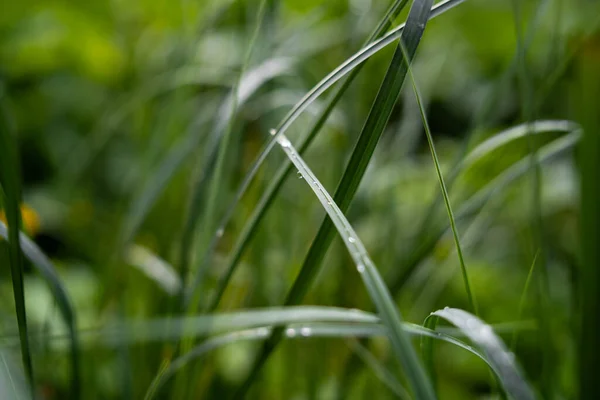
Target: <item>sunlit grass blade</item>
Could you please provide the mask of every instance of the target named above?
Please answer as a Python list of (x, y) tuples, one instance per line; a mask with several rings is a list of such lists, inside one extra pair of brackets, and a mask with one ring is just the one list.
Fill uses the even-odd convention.
[(535, 399), (534, 392), (525, 379), (519, 367), (514, 359), (514, 355), (508, 350), (502, 341), (494, 332), (493, 328), (475, 316), (463, 310), (451, 308), (444, 308), (446, 309), (436, 311), (431, 314), (430, 318), (439, 317), (448, 321), (461, 330), (484, 354), (486, 359), (499, 378), (502, 384), (504, 389), (512, 398), (522, 400)]
[[(75, 311), (67, 292), (56, 271), (56, 269), (46, 255), (41, 251), (37, 245), (24, 234), (20, 232), (20, 243), (22, 252), (44, 278), (48, 284), (51, 291), (57, 303), (60, 312), (64, 320), (69, 332), (69, 343), (71, 355), (70, 359), (72, 371), (71, 384), (71, 388), (74, 398), (79, 398), (81, 378), (80, 346), (77, 329), (77, 325)], [(8, 229), (0, 220), (0, 237), (8, 238)]]
[[(375, 54), (396, 41), (401, 35), (404, 28), (404, 23), (380, 39), (363, 48), (324, 78), (293, 107), (275, 131), (275, 137), (270, 139), (252, 164), (237, 191), (232, 204), (229, 208), (224, 221), (217, 230), (218, 234), (226, 226), (231, 214), (246, 191), (275, 144), (276, 136), (285, 132), (300, 115), (321, 95), (334, 84)], [(431, 11), (430, 19), (440, 15), (466, 0), (445, 0), (435, 5)], [(275, 195), (264, 197), (261, 201), (261, 208), (269, 205)], [(249, 239), (257, 222), (252, 222), (245, 231), (251, 233), (247, 235), (246, 241)], [(262, 217), (262, 213), (253, 214), (251, 221), (259, 221)], [(278, 188), (274, 182), (269, 189), (276, 193)], [(245, 247), (245, 241), (239, 240), (239, 249)], [(228, 268), (226, 275), (231, 276), (233, 272)], [(187, 300), (191, 299), (192, 294), (188, 293)], [(337, 100), (329, 103), (332, 107)], [(327, 114), (323, 114), (326, 120)], [(342, 92), (339, 92), (340, 97)]]
[[(342, 214), (348, 209), (357, 190), (379, 140), (387, 124), (394, 106), (399, 96), (407, 71), (407, 64), (398, 45), (396, 50), (362, 130), (334, 196), (334, 202), (338, 203)], [(335, 235), (334, 223), (329, 218), (325, 217), (314, 240), (311, 245), (298, 274), (285, 300), (285, 305), (294, 305), (300, 303), (308, 290), (320, 268), (321, 263)], [(411, 7), (405, 29), (400, 41), (408, 50), (408, 62), (412, 61), (429, 18), (432, 1), (415, 1)], [(240, 393), (244, 393), (251, 384), (279, 341), (281, 332), (277, 331), (265, 344), (257, 358), (249, 376), (240, 389)], [(420, 378), (418, 370), (415, 376), (411, 377), (413, 390), (417, 390), (422, 396), (429, 396), (434, 394), (426, 392), (430, 387), (426, 385), (419, 387)], [(287, 139), (280, 140), (290, 146), (282, 146), (285, 150), (290, 149), (291, 145)], [(398, 352), (402, 347), (401, 337), (396, 344)], [(403, 360), (405, 369), (411, 363), (410, 359)], [(296, 158), (288, 157), (298, 167)], [(273, 136), (278, 136), (277, 131), (272, 131)]]
[(11, 276), (15, 306), (21, 346), (21, 352), (25, 373), (32, 388), (34, 387), (34, 378), (30, 346), (28, 336), (27, 320), (23, 279), (23, 271), (24, 267), (19, 240), (21, 221), (20, 203), (21, 195), (21, 182), (18, 150), (15, 137), (15, 128), (0, 92), (0, 198), (4, 207), (8, 227), (9, 255)]
[[(526, 156), (512, 165), (486, 185), (480, 189), (460, 205), (455, 216), (455, 220), (459, 221), (470, 217), (477, 213), (492, 195), (505, 189), (513, 182), (524, 175), (530, 166), (530, 156)], [(393, 293), (398, 292), (422, 260), (424, 260), (431, 252), (441, 236), (448, 230), (446, 225), (434, 231), (424, 238), (418, 249), (411, 254), (411, 258), (405, 263), (403, 268), (398, 275), (394, 277), (390, 286)], [(579, 140), (581, 135), (581, 130), (576, 130), (542, 147), (538, 152), (538, 162), (542, 164), (553, 160), (567, 151), (573, 148)]]
[(456, 248), (456, 252), (459, 260), (462, 275), (468, 300), (473, 311), (478, 315), (478, 309), (476, 300), (471, 287), (467, 269), (465, 263), (459, 234), (457, 228), (453, 210), (450, 201), (448, 192), (435, 147), (423, 103), (413, 75), (409, 60), (411, 55), (405, 48), (402, 41), (399, 47), (406, 60), (408, 67), (408, 73), (416, 99), (432, 158), (447, 212), (452, 233)]
[(14, 363), (7, 351), (0, 349), (0, 398), (5, 399), (24, 400), (31, 399), (31, 391), (27, 386), (27, 382), (22, 370)]
[[(292, 163), (286, 159), (262, 196), (236, 242), (224, 270), (225, 271), (220, 279), (214, 298), (208, 309), (215, 310), (246, 247), (283, 184), (286, 178), (293, 169)], [(362, 68), (361, 64), (352, 71), (341, 85), (332, 94), (325, 107), (318, 116), (311, 127), (300, 141), (299, 153), (303, 154), (308, 148), (318, 133), (325, 124), (333, 110), (356, 77)], [(397, 0), (390, 7), (372, 34), (367, 40), (365, 44), (372, 42), (384, 34), (394, 20), (404, 7), (408, 0)], [(217, 231), (219, 233), (224, 231), (245, 190), (244, 186), (230, 205)], [(214, 238), (207, 253), (205, 262), (207, 262), (220, 237), (218, 233)], [(188, 300), (198, 285), (193, 284), (187, 296)]]
[(317, 197), (331, 219), (341, 237), (351, 256), (383, 323), (387, 328), (390, 341), (396, 357), (402, 366), (414, 395), (421, 399), (435, 398), (428, 378), (424, 372), (412, 344), (403, 330), (401, 324), (401, 317), (389, 292), (377, 269), (370, 258), (364, 246), (338, 206), (305, 163), (285, 135), (279, 137), (279, 144), (298, 169)]

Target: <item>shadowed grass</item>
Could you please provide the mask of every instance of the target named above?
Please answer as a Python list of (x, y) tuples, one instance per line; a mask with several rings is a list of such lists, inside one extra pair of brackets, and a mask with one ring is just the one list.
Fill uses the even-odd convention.
[(0, 196), (4, 209), (8, 226), (9, 258), (14, 300), (21, 346), (21, 352), (25, 373), (32, 390), (34, 386), (34, 378), (30, 346), (28, 336), (27, 319), (24, 292), (23, 277), (23, 263), (19, 237), (21, 222), (20, 204), (21, 196), (21, 189), (19, 157), (15, 137), (15, 130), (2, 94), (0, 92)]

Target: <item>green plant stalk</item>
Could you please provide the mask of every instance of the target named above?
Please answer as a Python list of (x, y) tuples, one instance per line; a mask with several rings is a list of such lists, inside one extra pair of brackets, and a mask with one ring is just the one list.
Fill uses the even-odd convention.
[[(224, 167), (236, 117), (238, 105), (238, 91), (241, 80), (250, 62), (253, 49), (259, 34), (260, 30), (265, 14), (267, 0), (261, 0), (258, 9), (254, 31), (252, 35), (243, 61), (241, 70), (232, 92), (232, 103), (230, 116), (227, 127), (220, 144), (215, 167), (211, 180), (205, 214), (207, 223), (203, 228), (202, 240), (199, 247), (201, 251), (206, 251), (212, 235), (218, 222), (216, 203), (223, 182)], [(195, 282), (196, 287), (200, 288), (205, 271), (204, 264), (201, 262), (195, 272), (199, 277)], [(191, 304), (189, 309), (192, 313), (195, 309), (195, 305)], [(186, 280), (182, 280), (182, 287), (186, 287)], [(199, 260), (203, 260), (204, 253), (200, 255)], [(221, 235), (220, 231), (216, 234)]]
[[(535, 266), (539, 253), (539, 249), (535, 255), (530, 267), (521, 296), (518, 307), (517, 316), (518, 321), (522, 316), (526, 298), (527, 293), (532, 279)], [(516, 350), (517, 341), (518, 337), (518, 331), (515, 331), (513, 334), (510, 347), (513, 352)]]
[[(408, 74), (410, 79), (422, 120), (423, 125), (427, 139), (433, 161), (440, 186), (449, 220), (451, 229), (453, 236), (460, 265), (465, 288), (470, 305), (476, 315), (478, 315), (478, 310), (477, 303), (472, 291), (466, 266), (464, 260), (462, 249), (453, 211), (451, 206), (447, 188), (444, 180), (439, 161), (426, 115), (421, 96), (418, 89), (409, 63), (407, 63), (408, 67)], [(404, 45), (400, 43), (401, 50), (406, 60), (410, 60), (409, 55), (405, 50)]]
[(21, 216), (19, 207), (21, 192), (21, 187), (17, 147), (14, 136), (14, 128), (11, 123), (8, 112), (2, 98), (0, 96), (0, 185), (1, 189), (0, 193), (4, 198), (3, 202), (8, 226), (9, 256), (14, 299), (20, 340), (22, 361), (27, 379), (33, 394), (34, 387), (34, 377), (28, 333), (23, 277), (23, 262), (20, 244), (20, 236)]
[[(294, 168), (290, 160), (286, 159), (262, 196), (254, 211), (235, 244), (224, 270), (226, 271), (220, 279), (214, 296), (207, 309), (212, 312), (216, 309), (242, 255), (257, 229), (260, 222), (267, 212), (286, 179)], [(337, 89), (332, 94), (325, 107), (316, 119), (311, 128), (300, 141), (299, 154), (303, 154), (309, 147), (313, 140), (325, 124), (337, 104), (361, 70), (364, 64), (354, 69)], [(396, 0), (390, 7), (374, 31), (365, 43), (365, 45), (375, 40), (383, 35), (409, 0)], [(237, 204), (237, 200), (230, 208), (219, 229), (222, 231), (226, 226)], [(215, 237), (215, 243), (210, 247), (215, 248), (218, 237)], [(192, 289), (196, 288), (195, 284)]]
[[(541, 329), (548, 333), (541, 338), (543, 364), (542, 371), (542, 392), (545, 398), (550, 398), (553, 392), (552, 388), (556, 385), (557, 358), (552, 321), (548, 317), (551, 300), (546, 259), (546, 250), (543, 237), (543, 218), (542, 214), (543, 206), (541, 197), (542, 183), (542, 175), (536, 148), (531, 134), (527, 134), (527, 147), (531, 154), (530, 175), (531, 183), (531, 214), (532, 248), (540, 250), (537, 286), (536, 307)], [(521, 27), (522, 21), (522, 4), (517, 0), (512, 0), (517, 41), (517, 50), (518, 80), (521, 104), (521, 117), (527, 124), (534, 120), (534, 98), (527, 66), (527, 50), (523, 42)], [(548, 2), (543, 0), (542, 5)]]
[(600, 135), (600, 120), (598, 112), (598, 104), (600, 104), (600, 77), (598, 73), (600, 62), (597, 49), (597, 44), (590, 40), (587, 45), (589, 48), (583, 51), (577, 66), (577, 79), (574, 87), (575, 109), (582, 124), (584, 132), (580, 149), (580, 181), (581, 187), (580, 202), (581, 206), (580, 225), (581, 239), (580, 294), (581, 306), (580, 310), (579, 355), (579, 399), (590, 400), (598, 396), (598, 365), (600, 365), (600, 338), (598, 334), (600, 327)]
[[(334, 195), (334, 201), (343, 213), (348, 209), (354, 196), (381, 135), (388, 121), (394, 106), (399, 96), (408, 69), (405, 59), (399, 43), (389, 66), (343, 176)], [(334, 225), (329, 218), (325, 217), (303, 263), (300, 271), (283, 304), (288, 305), (294, 305), (300, 303), (308, 290), (319, 270), (322, 261), (335, 235)], [(419, 2), (415, 1), (412, 5), (406, 25), (400, 40), (407, 50), (407, 59), (412, 61), (429, 17), (432, 1)], [(243, 397), (262, 367), (282, 338), (282, 330), (276, 330), (264, 344), (251, 370), (250, 374), (237, 393), (238, 398)]]
[[(238, 103), (238, 92), (242, 78), (250, 62), (253, 49), (259, 34), (262, 23), (265, 13), (267, 0), (261, 0), (257, 13), (255, 27), (248, 46), (238, 78), (232, 90), (231, 101), (231, 109), (228, 122), (227, 127), (221, 140), (215, 166), (210, 185), (208, 195), (208, 199), (204, 214), (206, 218), (207, 224), (203, 228), (198, 248), (200, 252), (208, 250), (207, 245), (209, 244), (213, 229), (218, 221), (217, 216), (218, 211), (216, 205), (224, 177), (224, 168), (236, 118)], [(201, 287), (206, 265), (202, 263), (197, 266), (195, 273), (197, 274), (195, 283), (199, 289)], [(193, 345), (193, 339), (183, 340), (181, 347), (181, 353), (187, 353)], [(182, 288), (186, 288), (188, 271), (182, 268), (181, 273), (181, 280)], [(185, 310), (185, 303), (184, 290), (182, 289), (180, 298), (180, 308)], [(192, 198), (198, 197), (198, 192), (203, 185), (198, 185), (193, 188)], [(192, 303), (187, 308), (187, 314), (194, 313), (196, 305)], [(203, 260), (202, 255), (197, 258)], [(179, 393), (176, 386), (175, 393)]]

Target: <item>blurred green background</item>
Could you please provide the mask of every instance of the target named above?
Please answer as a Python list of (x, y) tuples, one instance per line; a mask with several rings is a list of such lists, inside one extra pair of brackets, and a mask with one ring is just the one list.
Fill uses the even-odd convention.
[[(16, 128), (22, 173), (24, 229), (55, 264), (76, 309), (81, 330), (113, 321), (168, 316), (177, 297), (178, 277), (149, 277), (144, 266), (160, 257), (167, 271), (176, 271), (192, 186), (208, 163), (207, 156), (223, 105), (241, 70), (258, 13), (259, 1), (201, 0), (90, 0), (83, 2), (28, 0), (4, 3), (0, 15), (0, 92)], [(582, 0), (468, 0), (428, 24), (413, 67), (445, 174), (476, 144), (501, 131), (531, 120), (576, 120), (579, 99), (575, 88), (581, 63), (600, 68), (599, 3)], [(560, 398), (574, 398), (576, 387), (575, 286), (579, 248), (579, 190), (576, 154), (568, 152), (542, 165), (539, 189), (532, 170), (500, 190), (458, 226), (481, 318), (491, 324), (521, 321), (537, 326), (539, 293), (544, 293), (543, 306), (551, 310), (549, 332), (528, 328), (521, 331), (515, 352), (530, 382)], [(430, 204), (440, 192), (412, 89), (406, 83), (348, 216), (391, 289), (406, 320), (420, 324), (430, 312), (446, 306), (469, 309), (451, 234), (444, 233), (433, 246), (418, 257), (421, 223), (432, 232), (448, 220), (441, 202), (432, 210)], [(321, 79), (359, 49), (390, 4), (382, 0), (270, 0), (245, 73), (248, 97), (240, 101), (230, 128), (232, 134), (213, 212), (198, 219), (192, 265), (196, 265), (254, 158), (288, 110)], [(325, 213), (304, 181), (291, 174), (253, 238), (220, 304), (219, 311), (281, 305)], [(272, 399), (392, 398), (396, 396), (370, 369), (352, 363), (354, 340), (313, 338), (282, 343), (250, 391), (249, 398)], [(335, 190), (394, 51), (391, 46), (370, 59), (304, 157), (329, 191)], [(174, 352), (171, 343), (135, 344), (114, 348), (87, 343), (83, 345), (83, 399), (142, 398), (164, 359)], [(210, 353), (187, 372), (189, 398), (218, 398), (231, 395), (247, 374), (258, 347), (253, 343), (236, 343)], [(484, 362), (452, 345), (438, 344), (435, 357), (439, 392), (442, 399), (500, 398)], [(349, 256), (337, 238), (304, 304), (374, 310)], [(513, 141), (461, 173), (449, 190), (454, 209), (518, 160), (562, 136), (560, 132)], [(285, 156), (275, 148), (241, 201), (216, 248), (200, 293), (200, 303), (207, 302), (238, 236)], [(32, 341), (36, 382), (42, 399), (67, 399), (70, 375), (66, 347), (43, 337)], [(60, 334), (65, 329), (44, 279), (26, 264), (25, 290), (30, 331)], [(8, 344), (17, 332), (7, 254), (0, 251), (0, 324), (8, 350), (16, 363), (19, 347)], [(141, 199), (173, 159), (181, 161), (145, 215), (138, 215)], [(377, 363), (403, 382), (385, 339), (366, 344)], [(324, 95), (292, 127), (287, 135), (294, 143), (323, 105)], [(547, 279), (547, 291), (539, 292), (540, 278), (532, 282), (519, 315), (519, 303), (533, 262)], [(412, 259), (416, 266), (403, 282), (397, 280)], [(160, 398), (178, 398), (166, 389)], [(499, 331), (508, 344), (513, 334)], [(206, 209), (205, 192), (199, 204)], [(395, 23), (405, 21), (407, 10)]]

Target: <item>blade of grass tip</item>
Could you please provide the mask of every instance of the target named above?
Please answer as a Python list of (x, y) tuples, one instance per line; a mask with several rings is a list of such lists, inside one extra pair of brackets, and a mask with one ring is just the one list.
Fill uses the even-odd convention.
[(600, 122), (597, 110), (600, 99), (600, 80), (598, 73), (600, 62), (597, 51), (597, 43), (590, 40), (586, 45), (577, 66), (577, 79), (573, 88), (576, 107), (584, 132), (580, 150), (580, 182), (581, 192), (580, 199), (581, 213), (580, 217), (581, 247), (581, 264), (579, 289), (581, 293), (579, 310), (581, 321), (579, 336), (579, 395), (581, 399), (592, 399), (598, 387), (598, 378), (597, 369), (600, 364), (600, 339), (598, 332), (600, 325), (600, 205)]
[[(347, 210), (361, 181), (380, 137), (388, 121), (394, 106), (399, 96), (407, 70), (406, 64), (398, 46), (380, 88), (342, 178), (339, 184), (334, 197), (343, 213)], [(285, 301), (286, 305), (299, 304), (312, 283), (319, 269), (321, 262), (335, 235), (334, 226), (329, 218), (325, 217), (303, 263), (300, 271)], [(409, 51), (409, 61), (413, 58), (420, 41), (430, 14), (432, 1), (415, 1), (410, 10), (405, 29), (402, 34), (401, 41)], [(241, 394), (247, 389), (280, 340), (281, 332), (277, 330), (272, 337), (265, 343), (246, 382), (241, 387)], [(276, 131), (274, 136), (282, 135)]]
[[(231, 93), (230, 111), (229, 111), (227, 120), (227, 126), (221, 140), (214, 170), (208, 190), (208, 198), (205, 210), (206, 224), (203, 228), (203, 232), (200, 243), (198, 247), (200, 251), (198, 260), (202, 261), (204, 258), (202, 252), (206, 252), (209, 246), (213, 233), (218, 227), (218, 217), (217, 202), (221, 187), (223, 186), (224, 172), (224, 167), (229, 148), (229, 144), (232, 138), (233, 130), (239, 105), (238, 92), (240, 88), (244, 74), (250, 63), (254, 47), (262, 26), (262, 22), (265, 16), (267, 0), (261, 0), (258, 6), (256, 18), (252, 34), (250, 38), (242, 64), (240, 73)], [(206, 270), (204, 263), (200, 263), (195, 270), (197, 286), (201, 286)], [(191, 304), (190, 312), (194, 311), (195, 305)], [(182, 295), (182, 309), (184, 305), (184, 298)], [(182, 276), (183, 280), (187, 277)], [(185, 284), (185, 280), (181, 281)]]
[[(69, 333), (72, 375), (71, 382), (71, 392), (74, 399), (80, 398), (81, 366), (80, 359), (80, 344), (77, 331), (77, 325), (75, 312), (71, 301), (64, 286), (61, 281), (56, 271), (56, 269), (46, 255), (41, 251), (37, 245), (24, 234), (20, 232), (20, 243), (21, 249), (24, 254), (47, 282), (56, 301)], [(1, 220), (0, 223), (0, 236), (8, 240), (8, 229)]]
[[(404, 23), (390, 32), (380, 39), (369, 44), (347, 60), (323, 79), (296, 104), (274, 131), (275, 133), (252, 164), (248, 172), (237, 190), (236, 195), (230, 210), (234, 208), (237, 203), (242, 197), (275, 144), (277, 135), (284, 133), (309, 105), (334, 84), (371, 57), (399, 38), (404, 28)], [(430, 19), (438, 16), (455, 7), (466, 0), (445, 0), (435, 5), (431, 11)], [(219, 228), (216, 233), (223, 232)], [(188, 294), (188, 300), (192, 296)], [(227, 271), (228, 276), (232, 274)]]
[[(532, 279), (533, 273), (538, 256), (540, 250), (538, 250), (535, 255), (531, 264), (528, 274), (526, 278), (524, 287), (520, 299), (518, 307), (517, 316), (517, 320), (521, 319), (525, 303), (527, 293)], [(510, 349), (514, 352), (516, 348), (517, 343), (518, 331), (514, 331), (511, 342)]]
[[(460, 221), (470, 217), (476, 213), (487, 201), (492, 196), (496, 193), (504, 189), (513, 182), (527, 172), (530, 165), (530, 156), (526, 156), (511, 166), (474, 194), (461, 205), (455, 216), (455, 221)], [(395, 293), (400, 290), (412, 272), (425, 257), (429, 254), (440, 238), (447, 230), (447, 226), (439, 228), (435, 232), (424, 239), (424, 243), (413, 254), (400, 274), (393, 279), (391, 284), (392, 292)], [(576, 130), (556, 140), (543, 147), (538, 153), (538, 161), (542, 164), (553, 160), (568, 150), (573, 148), (580, 138), (581, 134), (581, 130)]]
[(401, 51), (407, 61), (409, 79), (410, 79), (420, 113), (431, 154), (440, 186), (449, 220), (451, 229), (453, 236), (464, 282), (467, 295), (472, 310), (478, 315), (478, 309), (476, 300), (471, 288), (462, 250), (454, 216), (448, 193), (431, 133), (426, 114), (418, 88), (411, 68), (409, 64), (410, 56), (401, 41), (400, 45)]
[[(280, 146), (298, 169), (317, 197), (340, 235), (351, 256), (383, 323), (387, 328), (390, 341), (397, 358), (403, 368), (410, 386), (416, 398), (423, 399), (431, 399), (435, 398), (432, 388), (408, 337), (402, 328), (402, 319), (388, 290), (376, 267), (370, 258), (364, 246), (338, 206), (316, 177), (304, 162), (291, 143), (285, 136), (280, 136), (279, 141)], [(427, 2), (418, 4), (428, 12)]]
[[(293, 168), (293, 164), (286, 159), (262, 196), (236, 242), (224, 270), (225, 271), (219, 281), (215, 296), (207, 309), (214, 312), (246, 247), (253, 236), (260, 222), (266, 213), (283, 184)], [(299, 152), (302, 156), (318, 133), (325, 124), (333, 110), (362, 68), (363, 64), (356, 67), (330, 97), (325, 107), (318, 116), (312, 126), (300, 141)], [(365, 45), (375, 40), (384, 34), (409, 0), (396, 0), (390, 7), (370, 37), (366, 40)], [(203, 263), (207, 263), (221, 236), (219, 234), (224, 232), (246, 188), (242, 187), (230, 205), (215, 235)], [(194, 282), (186, 296), (189, 304), (189, 299), (198, 286), (198, 282)]]
[(486, 358), (493, 367), (499, 378), (505, 391), (514, 399), (531, 400), (535, 399), (534, 391), (527, 382), (514, 358), (514, 354), (510, 353), (500, 338), (494, 332), (493, 328), (475, 316), (463, 310), (445, 307), (443, 310), (434, 311), (431, 315), (443, 318), (457, 327), (478, 347), (482, 350)]
[(19, 232), (21, 224), (21, 216), (19, 207), (21, 192), (21, 187), (18, 157), (18, 149), (14, 135), (15, 128), (0, 92), (0, 184), (4, 198), (3, 202), (8, 226), (9, 255), (11, 275), (16, 314), (21, 345), (21, 352), (25, 373), (33, 391), (34, 385), (34, 379), (27, 328), (27, 322), (23, 278), (23, 262), (19, 239)]

